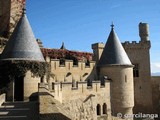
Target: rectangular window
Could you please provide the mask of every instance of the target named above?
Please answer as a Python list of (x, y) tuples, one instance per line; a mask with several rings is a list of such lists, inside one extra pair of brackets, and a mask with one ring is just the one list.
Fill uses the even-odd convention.
[(65, 59), (60, 59), (60, 65), (61, 67), (65, 67)]
[(55, 88), (54, 84), (55, 85), (53, 81), (52, 84), (52, 90), (55, 90), (54, 86)]
[(133, 73), (134, 78), (135, 77), (139, 77), (139, 65), (138, 64), (134, 64)]
[(0, 17), (1, 17), (3, 13), (2, 2), (1, 0), (0, 2)]

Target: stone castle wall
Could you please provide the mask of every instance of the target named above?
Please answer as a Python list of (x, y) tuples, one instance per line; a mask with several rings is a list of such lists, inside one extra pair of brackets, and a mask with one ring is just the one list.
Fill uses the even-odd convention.
[(117, 115), (117, 113), (126, 114), (133, 114), (133, 111), (132, 111), (134, 104), (134, 96), (133, 79), (133, 66), (127, 66), (123, 65), (125, 66), (112, 65), (114, 66), (109, 66), (101, 67), (100, 70), (100, 76), (102, 76), (103, 78), (104, 75), (111, 79), (111, 85), (110, 83), (111, 93), (111, 101), (112, 115)]
[(19, 20), (22, 14), (25, 3), (25, 0), (11, 0), (11, 7), (10, 16), (9, 31), (9, 35), (11, 35)]
[(151, 78), (150, 61), (150, 54), (149, 50), (151, 45), (150, 46), (150, 41), (141, 41), (138, 43), (137, 44), (134, 40), (132, 43), (129, 43), (128, 41), (124, 43), (123, 42), (123, 46), (125, 50), (133, 65), (137, 65), (138, 67), (138, 69), (139, 75), (134, 77), (134, 90), (135, 102), (134, 113), (142, 112), (145, 113), (151, 113), (152, 111), (152, 99)]
[[(138, 68), (139, 73), (139, 77), (134, 77), (134, 90), (135, 104), (134, 111), (135, 113), (140, 112), (148, 113), (152, 112), (152, 93), (151, 78), (150, 61), (150, 54), (149, 50), (151, 46), (150, 43), (150, 41), (139, 41), (141, 42), (132, 41), (131, 43), (128, 41), (127, 41), (123, 43), (122, 44), (130, 60), (133, 65), (137, 64), (139, 68)], [(99, 59), (101, 54), (103, 50), (104, 44), (102, 43), (97, 43), (92, 45), (93, 51), (95, 56), (93, 57), (95, 61)], [(145, 97), (145, 101), (144, 99)]]
[[(103, 118), (108, 119), (106, 118), (111, 117), (110, 98), (110, 82), (108, 81), (107, 80), (103, 86), (102, 86), (100, 81), (93, 81), (92, 84), (92, 86), (87, 86), (87, 82), (79, 82), (77, 86), (75, 88), (71, 82), (54, 83), (51, 90), (48, 85), (48, 87), (47, 88), (47, 84), (43, 86), (47, 89), (45, 89), (46, 92), (48, 88), (49, 89), (48, 91), (50, 95), (47, 97), (52, 96), (54, 96), (54, 99), (60, 102), (61, 105), (59, 106), (63, 106), (63, 110), (67, 111), (68, 114), (71, 115), (72, 120), (87, 120), (91, 119), (93, 120), (97, 120), (97, 117), (99, 117), (103, 116)], [(47, 108), (46, 105), (47, 104), (49, 104), (48, 99), (43, 100), (41, 96), (40, 98), (40, 111), (42, 110), (41, 114), (47, 111), (48, 108), (48, 110), (52, 110), (52, 107), (55, 107), (51, 105)], [(100, 107), (99, 110), (99, 114), (97, 115), (97, 105), (101, 106)], [(45, 102), (46, 103), (45, 106), (43, 103)], [(107, 106), (106, 107), (106, 108), (103, 107)], [(105, 109), (106, 111), (103, 110)]]
[[(85, 62), (78, 61), (78, 65), (74, 65), (73, 61), (71, 60), (65, 60), (65, 64), (61, 64), (59, 59), (51, 59), (47, 56), (46, 61), (50, 64), (51, 68), (51, 72), (52, 76), (48, 81), (44, 80), (45, 86), (48, 91), (50, 91), (50, 95), (54, 96), (54, 99), (60, 102), (63, 106), (64, 110), (68, 111), (70, 115), (71, 115), (73, 120), (79, 119), (83, 120), (87, 119), (91, 119), (96, 120), (98, 116), (99, 117), (103, 116), (103, 118), (108, 118), (106, 117), (111, 116), (110, 97), (110, 84), (109, 80), (107, 83), (107, 81), (102, 84), (100, 81), (96, 81), (95, 79), (96, 74), (95, 69), (95, 62), (91, 60), (89, 65), (86, 65)], [(100, 113), (97, 117), (97, 105), (100, 105)], [(107, 113), (103, 112), (103, 106), (106, 105), (106, 112)], [(89, 83), (88, 80), (92, 80)], [(40, 102), (43, 104), (43, 101)]]
[(22, 9), (24, 8), (25, 0), (1, 0), (0, 3), (0, 17), (1, 15), (0, 19), (1, 23), (0, 21), (0, 35), (8, 38), (10, 36), (14, 29), (22, 14)]
[(55, 74), (54, 75), (53, 81), (60, 82), (72, 82), (73, 80), (76, 81), (86, 81), (90, 79), (91, 80), (92, 80), (96, 79), (95, 64), (95, 62), (91, 60), (89, 65), (85, 65), (85, 63), (80, 61), (79, 60), (78, 65), (74, 65), (72, 60), (65, 60), (65, 64), (63, 65), (61, 65), (59, 60), (58, 59), (56, 60), (57, 59), (52, 59), (50, 63), (51, 65), (51, 73)]
[(10, 14), (10, 11), (11, 7), (10, 9), (11, 1), (9, 0), (1, 0), (0, 3), (0, 22), (1, 20), (0, 25), (0, 36), (3, 36), (1, 35), (6, 36), (9, 29)]
[[(52, 91), (52, 93), (58, 101), (59, 100), (62, 104), (69, 100), (69, 103), (65, 106), (73, 106), (73, 100), (77, 106), (75, 106), (73, 110), (77, 111), (79, 108), (79, 103), (82, 103), (83, 99), (88, 98), (86, 97), (94, 93), (96, 97), (90, 97), (95, 100), (100, 101), (101, 107), (103, 103), (104, 105), (104, 101), (107, 101), (107, 106), (109, 103), (109, 99), (106, 97), (110, 97), (110, 94), (105, 93), (109, 91), (107, 87), (105, 88), (101, 87), (100, 83), (93, 82), (92, 87), (87, 87), (87, 81), (93, 80), (97, 79), (97, 75), (95, 66), (95, 62), (90, 62), (89, 66), (85, 65), (85, 63), (78, 61), (78, 65), (74, 65), (72, 60), (66, 60), (64, 65), (61, 65), (59, 60), (50, 60), (51, 72), (53, 76), (48, 82), (50, 87), (48, 88), (54, 87), (55, 90)], [(152, 90), (158, 93), (157, 85), (159, 84), (157, 78), (152, 78), (154, 82), (151, 82), (150, 61), (150, 52), (149, 54), (150, 45), (148, 28), (142, 26), (147, 24), (139, 23), (144, 29), (140, 29), (140, 34), (141, 40), (138, 44), (134, 41), (131, 43), (127, 41), (122, 44), (126, 51), (130, 59), (133, 64), (138, 64), (139, 70), (139, 76), (134, 78), (134, 90), (135, 102), (134, 113), (139, 112), (148, 113), (152, 111), (152, 94)], [(22, 13), (22, 9), (24, 6), (25, 0), (0, 0), (0, 35), (5, 37), (9, 37), (9, 36), (13, 31)], [(27, 75), (25, 81), (25, 91), (26, 96), (30, 96), (34, 92), (38, 91), (38, 84), (40, 80), (30, 82), (34, 77), (30, 75)], [(94, 61), (98, 62), (104, 47), (104, 43), (101, 43), (92, 45), (94, 56)], [(153, 102), (157, 103), (159, 98), (153, 95)], [(86, 106), (81, 108), (89, 107), (87, 105), (91, 105), (91, 98), (87, 102)], [(13, 91), (7, 94), (12, 98)], [(4, 46), (0, 47), (0, 52), (3, 50)], [(10, 88), (13, 89), (13, 86), (11, 82)], [(105, 98), (99, 94), (106, 95)], [(3, 38), (0, 45), (3, 45)], [(31, 86), (31, 89), (28, 87)], [(91, 111), (94, 112), (96, 111)]]
[(96, 61), (97, 65), (100, 58), (102, 53), (105, 46), (105, 44), (103, 43), (94, 43), (93, 45), (92, 43), (93, 55), (93, 60)]
[(38, 90), (38, 85), (40, 82), (40, 78), (35, 76), (29, 71), (25, 74), (27, 75), (24, 77), (24, 100), (29, 100), (29, 97), (30, 99), (33, 95), (33, 97), (37, 94)]
[(152, 85), (152, 92), (153, 106), (153, 112), (160, 115), (160, 76), (153, 76), (151, 77)]

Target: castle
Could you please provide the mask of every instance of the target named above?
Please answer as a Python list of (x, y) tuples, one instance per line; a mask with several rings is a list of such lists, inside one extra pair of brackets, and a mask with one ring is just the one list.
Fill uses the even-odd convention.
[[(119, 39), (115, 31), (114, 25), (112, 23), (110, 33), (106, 43), (96, 43), (92, 44), (93, 53), (67, 50), (63, 42), (61, 49), (50, 49), (43, 47), (42, 42), (38, 39), (36, 41), (25, 12), (26, 11), (21, 9), (24, 7), (25, 0), (1, 0), (0, 6), (3, 2), (3, 6), (0, 7), (0, 20), (5, 22), (0, 22), (0, 40), (1, 62), (15, 61), (22, 62), (28, 61), (32, 63), (36, 62), (41, 63), (47, 62), (48, 66), (45, 75), (37, 76), (30, 70), (26, 71), (25, 75), (14, 76), (14, 79), (10, 80), (5, 91), (6, 97), (6, 101), (39, 101), (39, 120), (48, 120), (54, 117), (58, 120), (62, 119), (65, 120), (71, 119), (76, 120), (109, 120), (116, 119), (118, 113), (124, 114), (149, 113), (160, 114), (160, 102), (159, 104), (160, 96), (160, 76), (152, 77), (150, 69), (150, 52), (151, 42), (149, 38), (149, 24), (140, 22), (139, 25), (139, 32), (140, 40), (139, 42), (133, 41), (131, 43), (127, 41), (121, 44)], [(11, 7), (9, 11), (5, 12), (9, 7)], [(18, 16), (14, 14), (18, 12)]]

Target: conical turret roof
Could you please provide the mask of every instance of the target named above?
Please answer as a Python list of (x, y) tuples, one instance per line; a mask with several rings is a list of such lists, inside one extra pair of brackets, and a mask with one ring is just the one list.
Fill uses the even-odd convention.
[(25, 13), (25, 11), (24, 11), (22, 16), (17, 24), (17, 25), (14, 31), (6, 45), (6, 46), (1, 56), (1, 60), (23, 60), (38, 61), (43, 62), (45, 61), (40, 49), (33, 33), (32, 29)]
[(66, 50), (66, 49), (63, 41), (62, 44), (62, 45), (60, 49), (65, 50)]
[(132, 65), (122, 45), (117, 35), (114, 30), (114, 25), (111, 25), (112, 27), (111, 31), (108, 38), (107, 42), (102, 53), (99, 64), (100, 66), (111, 65)]

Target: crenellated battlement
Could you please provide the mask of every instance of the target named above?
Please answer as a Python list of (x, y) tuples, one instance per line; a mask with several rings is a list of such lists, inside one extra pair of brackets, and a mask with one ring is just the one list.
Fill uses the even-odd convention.
[(129, 42), (131, 41), (126, 41), (123, 43), (122, 44), (125, 49), (149, 49), (151, 46), (150, 41), (138, 41), (140, 42), (135, 41)]
[(71, 99), (71, 95), (72, 97), (75, 96), (75, 97), (80, 96), (77, 98), (81, 98), (85, 96), (85, 95), (89, 95), (91, 94), (95, 95), (99, 93), (102, 94), (106, 94), (106, 92), (109, 96), (110, 92), (110, 81), (108, 80), (104, 81), (103, 83), (99, 80), (95, 81), (91, 81), (93, 82), (91, 84), (87, 84), (89, 83), (85, 81), (80, 81), (74, 82), (76, 81), (70, 82), (52, 82), (54, 83), (50, 84), (49, 89), (55, 98), (56, 99), (60, 101), (60, 102), (64, 101), (63, 102), (70, 100), (68, 99)]
[(106, 81), (102, 82), (99, 80), (95, 80), (97, 81), (92, 81), (89, 85), (87, 81), (79, 81), (65, 82), (53, 82), (51, 86), (52, 86), (51, 89), (53, 91), (55, 91), (56, 86), (59, 86), (61, 91), (66, 89), (71, 91), (74, 90), (82, 89), (82, 85), (84, 89), (88, 89), (97, 90), (103, 88), (107, 87), (106, 86), (106, 84), (110, 82), (109, 80), (104, 80)]
[(83, 61), (77, 61), (77, 63), (73, 63), (75, 62), (72, 60), (63, 60), (63, 61), (59, 59), (52, 59), (50, 60), (52, 68), (55, 69), (62, 69), (62, 68), (70, 70), (73, 69), (77, 69), (75, 68), (83, 70), (86, 69), (93, 69), (93, 68), (95, 65), (95, 61), (90, 61), (87, 63)]
[(54, 75), (55, 76), (53, 81), (64, 82), (64, 81), (68, 82), (72, 82), (72, 80), (83, 81), (90, 79), (95, 79), (96, 74), (95, 69), (95, 61), (91, 61), (86, 64), (86, 63), (82, 61), (78, 61), (75, 65), (73, 60), (66, 60), (62, 61), (59, 59), (51, 59), (50, 62), (51, 67), (51, 71)]

